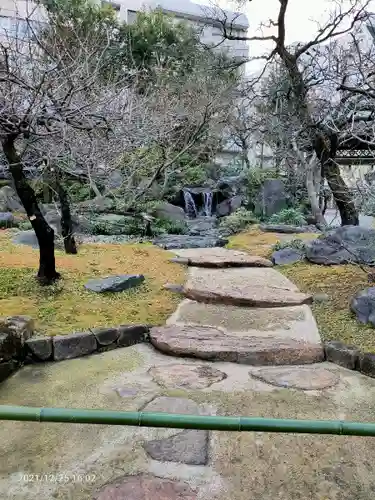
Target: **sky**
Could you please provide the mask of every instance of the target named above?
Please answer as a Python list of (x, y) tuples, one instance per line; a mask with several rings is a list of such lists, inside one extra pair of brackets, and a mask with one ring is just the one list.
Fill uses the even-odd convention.
[[(287, 43), (292, 43), (298, 41), (308, 41), (317, 33), (317, 21), (323, 22), (327, 20), (334, 4), (334, 0), (290, 0), (287, 12), (286, 23), (286, 39)], [(248, 36), (260, 35), (259, 26), (262, 21), (265, 22), (270, 18), (276, 20), (279, 6), (279, 0), (252, 0), (251, 2), (245, 1), (244, 6), (241, 10), (247, 17), (250, 25), (248, 33)], [(250, 46), (250, 56), (258, 56), (265, 52), (269, 52), (272, 48), (272, 43), (254, 43), (252, 42)], [(216, 4), (223, 8), (226, 8), (233, 11), (239, 11), (238, 3), (228, 0), (216, 0)], [(262, 63), (258, 61), (250, 64), (247, 71), (251, 71), (261, 67)], [(367, 10), (375, 13), (375, 0), (371, 0)], [(192, 0), (196, 3), (205, 4), (213, 4), (212, 0)], [(350, 0), (344, 0), (345, 5), (349, 5)]]

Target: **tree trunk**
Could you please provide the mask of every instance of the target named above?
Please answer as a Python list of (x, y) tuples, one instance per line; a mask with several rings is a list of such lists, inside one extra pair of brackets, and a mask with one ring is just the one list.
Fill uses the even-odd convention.
[(327, 135), (319, 134), (316, 139), (315, 144), (315, 151), (322, 165), (324, 176), (326, 178), (333, 195), (335, 202), (340, 213), (342, 226), (349, 225), (358, 225), (359, 223), (358, 213), (356, 209), (350, 192), (341, 176), (339, 168), (335, 160), (338, 142), (337, 136), (333, 135), (329, 137)]
[(39, 246), (39, 268), (37, 277), (41, 284), (48, 285), (60, 278), (60, 274), (56, 270), (54, 251), (54, 231), (48, 224), (44, 218), (39, 208), (34, 190), (30, 186), (24, 173), (21, 160), (15, 148), (15, 136), (9, 136), (2, 141), (3, 151), (8, 162), (10, 171), (13, 179), (15, 188), (35, 232)]
[(65, 251), (68, 254), (77, 254), (77, 249), (75, 240), (73, 234), (73, 226), (68, 195), (61, 181), (59, 174), (58, 169), (56, 169), (56, 189), (59, 200), (61, 213), (61, 230), (63, 238)]
[(325, 226), (326, 222), (319, 205), (318, 194), (317, 196), (316, 185), (314, 181), (314, 165), (312, 162), (313, 160), (309, 161), (307, 158), (306, 179), (305, 181), (312, 214), (317, 223)]

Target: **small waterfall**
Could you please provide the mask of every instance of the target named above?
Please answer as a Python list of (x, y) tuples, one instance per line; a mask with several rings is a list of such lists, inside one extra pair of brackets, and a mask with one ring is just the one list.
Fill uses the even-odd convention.
[(203, 193), (204, 197), (204, 214), (209, 217), (213, 216), (212, 215), (212, 209), (213, 197), (213, 193), (210, 191)]
[(185, 210), (186, 214), (190, 217), (197, 217), (197, 208), (194, 199), (192, 195), (189, 191), (185, 190), (183, 192), (185, 206)]

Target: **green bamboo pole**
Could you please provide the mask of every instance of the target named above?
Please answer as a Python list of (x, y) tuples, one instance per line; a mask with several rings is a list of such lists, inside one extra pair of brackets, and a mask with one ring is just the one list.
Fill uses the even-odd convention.
[(237, 417), (190, 415), (161, 413), (135, 412), (128, 412), (88, 409), (46, 408), (40, 408), (17, 406), (0, 406), (0, 420), (71, 423), (82, 424), (128, 425), (133, 426), (155, 427), (227, 431), (247, 431), (293, 433), (349, 435), (362, 436), (375, 436), (375, 423), (367, 423), (344, 421), (307, 420), (279, 419), (251, 417)]

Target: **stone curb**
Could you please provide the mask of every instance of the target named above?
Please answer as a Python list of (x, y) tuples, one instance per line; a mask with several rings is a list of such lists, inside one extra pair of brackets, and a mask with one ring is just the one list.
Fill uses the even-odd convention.
[(115, 327), (108, 327), (94, 328), (84, 332), (76, 332), (66, 335), (39, 337), (31, 338), (25, 341), (24, 350), (22, 354), (22, 359), (0, 360), (0, 382), (4, 381), (8, 377), (24, 364), (28, 364), (59, 361), (76, 358), (88, 355), (107, 351), (149, 341), (149, 334), (150, 328), (154, 325), (122, 325)]
[(348, 369), (360, 372), (362, 374), (375, 379), (375, 353), (364, 352), (355, 346), (347, 345), (340, 341), (330, 341), (328, 342), (324, 342), (324, 349), (326, 360)]

